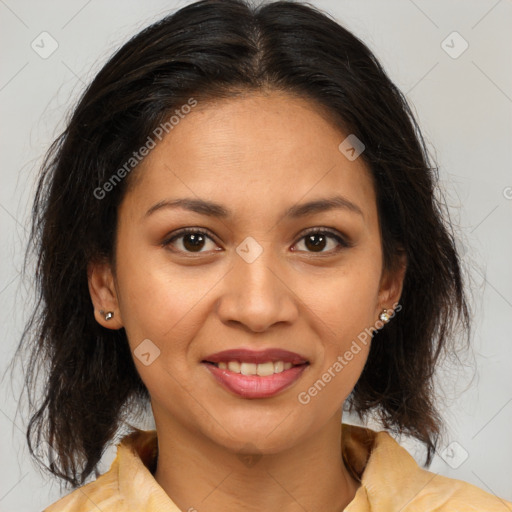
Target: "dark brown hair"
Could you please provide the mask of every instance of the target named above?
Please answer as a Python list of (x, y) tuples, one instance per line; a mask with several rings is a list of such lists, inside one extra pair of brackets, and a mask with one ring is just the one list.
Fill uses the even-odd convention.
[[(469, 317), (458, 256), (445, 206), (436, 196), (437, 168), (432, 166), (422, 135), (403, 94), (397, 89), (367, 46), (329, 16), (311, 5), (284, 1), (265, 3), (257, 7), (241, 0), (203, 0), (187, 6), (144, 29), (121, 47), (99, 72), (76, 105), (64, 131), (52, 145), (43, 164), (32, 213), (31, 243), (26, 254), (36, 254), (37, 304), (23, 334), (17, 353), (30, 351), (25, 377), (32, 413), (26, 434), (31, 453), (44, 440), (52, 447), (57, 458), (48, 466), (51, 473), (78, 487), (93, 471), (125, 418), (150, 397), (135, 368), (124, 329), (114, 331), (103, 328), (95, 321), (87, 281), (87, 264), (94, 259), (107, 258), (113, 262), (118, 206), (135, 171), (99, 198), (97, 192), (140, 146), (160, 123), (193, 96), (199, 103), (261, 89), (281, 91), (307, 98), (335, 119), (342, 133), (355, 135), (366, 145), (362, 157), (371, 172), (375, 185), (386, 269), (396, 267), (400, 250), (405, 252), (408, 263), (401, 300), (402, 309), (389, 324), (375, 334), (365, 369), (346, 403), (362, 418), (373, 412), (390, 431), (411, 435), (426, 445), (429, 465), (443, 424), (436, 408), (432, 377), (439, 358), (459, 322), (469, 333)], [(44, 377), (42, 395), (37, 394), (36, 377), (40, 369)]]

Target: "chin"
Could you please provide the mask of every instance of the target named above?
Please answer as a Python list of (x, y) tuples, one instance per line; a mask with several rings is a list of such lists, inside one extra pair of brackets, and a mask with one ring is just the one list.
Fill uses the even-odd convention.
[[(218, 417), (213, 425), (214, 431), (210, 430), (206, 435), (214, 442), (236, 453), (244, 453), (254, 451), (263, 454), (274, 454), (293, 447), (307, 433), (302, 431), (300, 423), (286, 409), (281, 409), (275, 414), (257, 411), (247, 414), (238, 411), (231, 416)], [(225, 430), (219, 425), (226, 426)]]

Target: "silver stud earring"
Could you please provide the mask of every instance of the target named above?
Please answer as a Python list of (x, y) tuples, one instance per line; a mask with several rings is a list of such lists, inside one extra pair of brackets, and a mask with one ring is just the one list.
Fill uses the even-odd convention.
[(114, 312), (110, 311), (105, 313), (105, 311), (101, 310), (100, 309), (100, 314), (104, 315), (104, 319), (107, 321), (113, 318), (114, 314)]
[(382, 322), (386, 324), (389, 323), (389, 322), (391, 318), (390, 314), (390, 310), (384, 309), (381, 313), (379, 317), (379, 318)]

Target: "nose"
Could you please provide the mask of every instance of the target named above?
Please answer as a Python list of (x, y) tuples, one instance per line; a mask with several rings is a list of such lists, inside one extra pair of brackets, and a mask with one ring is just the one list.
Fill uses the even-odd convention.
[(286, 273), (276, 259), (271, 257), (270, 249), (266, 249), (255, 261), (249, 262), (235, 254), (233, 266), (224, 279), (222, 294), (217, 303), (217, 313), (224, 324), (238, 324), (253, 332), (264, 332), (277, 323), (292, 324), (298, 317), (298, 300), (293, 291), (293, 285), (287, 281)]

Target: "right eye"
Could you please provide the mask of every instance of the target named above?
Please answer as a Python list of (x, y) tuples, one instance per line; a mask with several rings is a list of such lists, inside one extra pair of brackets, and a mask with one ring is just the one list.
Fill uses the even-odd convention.
[[(195, 253), (208, 252), (208, 250), (204, 251), (202, 250), (209, 241), (215, 246), (218, 247), (206, 230), (198, 228), (185, 228), (171, 234), (162, 244), (163, 247), (169, 247), (172, 251), (186, 253)], [(212, 247), (210, 250), (219, 250)]]

